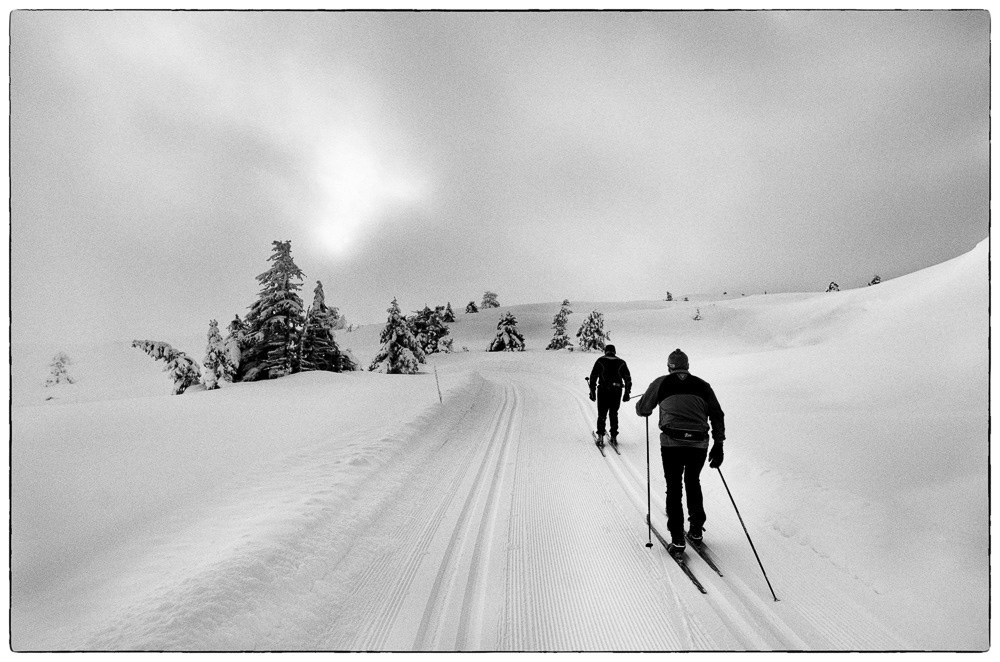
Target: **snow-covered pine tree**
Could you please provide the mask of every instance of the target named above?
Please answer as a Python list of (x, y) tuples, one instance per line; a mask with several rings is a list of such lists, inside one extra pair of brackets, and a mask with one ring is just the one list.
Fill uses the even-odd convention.
[(696, 321), (699, 321), (703, 319), (700, 313), (700, 309), (696, 307), (696, 312), (692, 319)]
[(227, 371), (226, 364), (228, 358), (223, 339), (219, 331), (217, 320), (211, 320), (207, 340), (206, 354), (203, 363), (204, 370), (203, 375), (203, 382), (207, 390), (219, 389), (219, 379), (224, 377)]
[(881, 278), (877, 273), (869, 283), (868, 286), (876, 285), (880, 283), (881, 283)]
[(442, 315), (442, 321), (447, 323), (451, 323), (455, 322), (456, 318), (451, 306), (450, 302), (448, 302)]
[(353, 361), (341, 351), (336, 341), (333, 329), (337, 319), (334, 314), (334, 309), (327, 307), (321, 281), (317, 281), (313, 301), (308, 310), (302, 336), (300, 367), (300, 371), (328, 371), (337, 372), (356, 369)]
[(835, 282), (831, 281), (831, 282), (828, 287), (827, 292), (835, 292), (840, 290), (839, 285)]
[(50, 365), (50, 373), (45, 383), (45, 387), (52, 386), (64, 382), (69, 384), (73, 384), (75, 380), (68, 374), (67, 366), (72, 364), (70, 357), (62, 351), (58, 351), (54, 356)]
[(501, 316), (497, 326), (497, 334), (490, 346), (488, 351), (492, 352), (505, 351), (525, 351), (525, 343), (524, 338), (517, 329), (517, 322), (516, 317), (512, 313), (508, 311)]
[(441, 352), (451, 352), (453, 340), (444, 338), (449, 334), (449, 330), (443, 321), (444, 307), (438, 305), (433, 311), (426, 304), (424, 309), (407, 318), (413, 333), (425, 354), (431, 354)]
[(673, 301), (673, 297), (672, 293), (668, 291), (666, 294), (665, 302), (666, 301), (670, 302)]
[(496, 293), (490, 291), (486, 291), (483, 296), (481, 306), (482, 309), (494, 308), (500, 306)]
[(291, 255), (291, 241), (273, 241), (273, 255), (267, 260), (273, 262), (270, 269), (256, 277), (261, 286), (258, 300), (251, 305), (245, 321), (247, 345), (243, 353), (239, 370), (240, 381), (276, 378), (297, 372), (299, 368), (299, 343), (304, 322), (304, 305), (297, 291), (301, 289), (301, 282), (295, 282), (305, 276), (295, 264)]
[(245, 341), (244, 325), (237, 314), (227, 327), (227, 335), (224, 341), (224, 347), (226, 359), (223, 365), (223, 371), (222, 376), (224, 380), (231, 383), (235, 379), (241, 360), (242, 351)]
[(572, 340), (568, 337), (566, 328), (568, 322), (568, 318), (572, 311), (569, 307), (569, 300), (564, 300), (560, 309), (553, 319), (552, 327), (554, 330), (554, 335), (545, 350), (558, 350), (572, 347)]
[(579, 340), (580, 349), (583, 351), (589, 351), (594, 350), (603, 351), (607, 343), (610, 339), (610, 333), (604, 331), (604, 323), (603, 314), (595, 310), (590, 313), (577, 332), (576, 336)]
[(143, 340), (133, 340), (132, 347), (137, 347), (156, 360), (164, 360), (167, 364), (164, 371), (169, 373), (174, 383), (173, 394), (182, 394), (189, 388), (199, 384), (201, 380), (201, 369), (197, 362), (181, 351), (175, 349), (168, 343), (159, 341)]
[(420, 363), (426, 362), (424, 353), (412, 332), (409, 325), (403, 316), (395, 297), (388, 310), (389, 316), (380, 337), (382, 347), (369, 367), (369, 371), (376, 371), (391, 374), (414, 374), (418, 372)]
[(478, 313), (478, 309), (474, 301), (470, 301), (467, 305), (465, 311), (467, 313)]

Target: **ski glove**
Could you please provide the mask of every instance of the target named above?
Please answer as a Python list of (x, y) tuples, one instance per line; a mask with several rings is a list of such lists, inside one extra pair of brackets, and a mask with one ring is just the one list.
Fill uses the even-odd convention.
[(724, 457), (723, 446), (722, 442), (716, 442), (712, 447), (708, 456), (710, 468), (718, 468), (723, 462)]
[(630, 399), (630, 394), (627, 390), (624, 394), (623, 399), (624, 402), (628, 402)]
[(589, 394), (589, 399), (592, 401), (596, 401), (596, 395), (595, 391), (591, 390)]

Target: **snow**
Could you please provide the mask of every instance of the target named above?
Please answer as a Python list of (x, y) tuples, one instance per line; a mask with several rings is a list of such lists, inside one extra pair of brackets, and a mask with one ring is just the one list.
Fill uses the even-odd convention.
[[(666, 356), (677, 346), (689, 354), (692, 372), (712, 383), (727, 415), (726, 459), (722, 470), (780, 601), (773, 600), (718, 474), (705, 468), (706, 536), (726, 577), (693, 556), (689, 563), (709, 593), (700, 595), (658, 544), (648, 550), (645, 420), (634, 415), (634, 401), (621, 406), (621, 455), (602, 458), (591, 442), (594, 411), (584, 380), (598, 354), (545, 350), (560, 303), (504, 306), (458, 317), (450, 327), (456, 353), (431, 356), (419, 375), (310, 373), (174, 396), (163, 367), (124, 342), (99, 347), (12, 347), (11, 542), (11, 643), (13, 650), (452, 650), (477, 651), (596, 650), (986, 650), (989, 645), (988, 359), (988, 247), (985, 241), (966, 255), (910, 275), (856, 290), (684, 301), (570, 302), (573, 311), (600, 310), (619, 354), (630, 364), (636, 396), (666, 370)], [(380, 324), (337, 333), (337, 340), (366, 366), (379, 348)], [(487, 353), (504, 312), (514, 312), (527, 352)], [(663, 483), (654, 432), (651, 477), (653, 523), (664, 532)], [(52, 355), (67, 352), (76, 383), (44, 387)], [(166, 340), (195, 356), (204, 348), (203, 336)], [(586, 316), (577, 311), (568, 318), (572, 333)]]

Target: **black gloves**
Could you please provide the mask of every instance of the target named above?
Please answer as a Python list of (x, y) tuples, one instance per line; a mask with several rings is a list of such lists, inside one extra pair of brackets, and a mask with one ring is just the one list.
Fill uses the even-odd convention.
[(712, 447), (708, 455), (709, 465), (712, 468), (718, 468), (723, 463), (724, 455), (722, 442), (715, 442)]
[(591, 390), (589, 394), (589, 399), (592, 401), (596, 401), (596, 394), (594, 390)]
[(630, 399), (630, 393), (627, 391), (626, 390), (623, 397), (623, 401), (627, 403)]

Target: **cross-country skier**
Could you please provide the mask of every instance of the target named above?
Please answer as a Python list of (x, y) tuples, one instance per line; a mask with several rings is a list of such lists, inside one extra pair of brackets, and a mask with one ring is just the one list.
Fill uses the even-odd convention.
[(628, 366), (624, 360), (616, 356), (616, 347), (610, 344), (605, 346), (605, 354), (595, 362), (589, 378), (590, 400), (597, 402), (598, 413), (597, 418), (597, 440), (599, 446), (603, 446), (606, 431), (606, 419), (610, 418), (610, 443), (617, 446), (618, 424), (618, 412), (622, 401), (629, 401), (632, 384)]
[[(666, 512), (671, 540), (671, 553), (682, 553), (685, 548), (684, 521), (682, 494), (686, 490), (690, 526), (688, 535), (694, 544), (701, 543), (706, 518), (699, 476), (707, 457), (713, 469), (723, 463), (723, 444), (725, 437), (724, 414), (713, 390), (708, 383), (690, 373), (688, 356), (677, 348), (668, 358), (669, 373), (654, 380), (636, 404), (636, 414), (647, 418), (659, 406), (659, 419), (661, 454), (666, 484)], [(714, 442), (709, 453), (709, 428)]]

